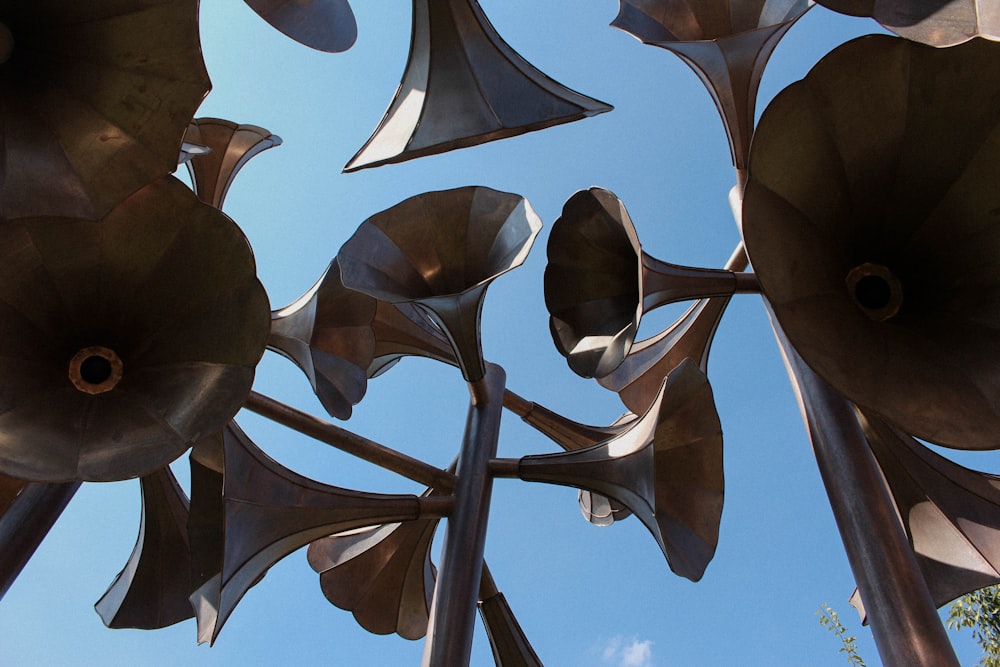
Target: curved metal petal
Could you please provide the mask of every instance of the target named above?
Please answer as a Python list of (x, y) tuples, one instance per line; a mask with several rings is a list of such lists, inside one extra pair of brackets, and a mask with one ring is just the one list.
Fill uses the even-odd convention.
[(937, 47), (946, 47), (956, 45), (977, 37), (995, 40), (1000, 39), (1000, 7), (990, 0), (817, 0), (818, 3), (834, 11), (854, 16), (865, 16), (873, 18), (884, 27), (901, 36), (913, 41)]
[(204, 202), (221, 209), (226, 195), (237, 174), (250, 159), (266, 149), (281, 145), (282, 139), (263, 128), (216, 118), (197, 118), (192, 121), (185, 135), (185, 147), (198, 146), (197, 150), (188, 148), (185, 163), (190, 173), (196, 194)]

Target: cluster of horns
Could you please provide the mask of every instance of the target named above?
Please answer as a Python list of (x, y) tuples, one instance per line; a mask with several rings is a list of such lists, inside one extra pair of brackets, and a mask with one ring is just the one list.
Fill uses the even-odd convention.
[[(915, 437), (953, 448), (996, 449), (1000, 414), (995, 312), (1000, 236), (994, 228), (1000, 46), (970, 37), (995, 35), (970, 3), (949, 3), (949, 12), (906, 10), (906, 3), (824, 2), (836, 10), (873, 15), (907, 37), (960, 46), (940, 50), (891, 37), (868, 37), (841, 47), (771, 103), (756, 130), (751, 127), (757, 86), (773, 46), (810, 5), (804, 0), (774, 0), (731, 18), (700, 7), (673, 13), (654, 0), (623, 0), (614, 26), (680, 55), (710, 87), (730, 138), (744, 238), (723, 270), (672, 265), (644, 253), (625, 205), (607, 189), (591, 188), (571, 196), (549, 234), (545, 292), (553, 340), (573, 371), (616, 392), (630, 412), (610, 427), (570, 421), (509, 391), (502, 369), (484, 359), (479, 330), (483, 301), (491, 281), (522, 264), (542, 224), (524, 197), (480, 186), (420, 194), (365, 220), (302, 299), (272, 312), (243, 232), (220, 210), (232, 180), (248, 159), (282, 140), (262, 128), (214, 119), (189, 120), (209, 87), (197, 37), (197, 3), (160, 0), (141, 16), (163, 38), (148, 46), (134, 27), (120, 31), (166, 67), (138, 74), (102, 43), (102, 29), (86, 30), (86, 8), (34, 9), (22, 4), (0, 15), (0, 62), (14, 73), (1, 80), (6, 163), (0, 201), (0, 350), (0, 536), (31, 541), (24, 513), (38, 507), (56, 515), (81, 481), (142, 480), (141, 536), (126, 567), (96, 605), (107, 626), (156, 628), (196, 616), (200, 641), (213, 641), (241, 598), (279, 559), (305, 544), (326, 596), (371, 632), (433, 637), (460, 627), (463, 606), (478, 606), (500, 663), (539, 664), (482, 558), (485, 526), (469, 514), (497, 477), (575, 486), (585, 518), (600, 526), (634, 515), (649, 530), (673, 571), (694, 581), (702, 577), (718, 542), (724, 491), (721, 426), (706, 373), (709, 347), (731, 296), (761, 291), (793, 356), (853, 404), (935, 603), (1000, 579), (1000, 526), (995, 478), (959, 467), (925, 448)], [(414, 0), (412, 42), (401, 86), (372, 137), (346, 166), (347, 172), (499, 139), (608, 111), (611, 107), (560, 85), (531, 66), (501, 39), (474, 0)], [(373, 378), (407, 355), (423, 356), (456, 366), (471, 388), (470, 419), (457, 469), (443, 471), (251, 392), (255, 366), (266, 348), (299, 365), (328, 414), (346, 420)], [(427, 485), (422, 495), (377, 494), (324, 485), (282, 467), (257, 448), (232, 419), (243, 406)], [(358, 29), (347, 1), (246, 2), (280, 31), (314, 48), (334, 52), (353, 45)], [(495, 456), (501, 407), (515, 412), (565, 451), (514, 459)], [(643, 312), (667, 303), (695, 301), (674, 326), (636, 343)], [(166, 466), (191, 448), (190, 498)], [(450, 665), (469, 648), (430, 641), (430, 662)], [(123, 114), (119, 99), (138, 77), (150, 99)], [(435, 529), (449, 519), (440, 570), (430, 561)], [(99, 86), (77, 55), (85, 51), (112, 73)], [(191, 171), (194, 192), (172, 177), (179, 155)], [(52, 104), (52, 90), (80, 90), (80, 97)], [(50, 56), (43, 47), (55, 37), (67, 45)], [(467, 114), (450, 116), (459, 98)]]

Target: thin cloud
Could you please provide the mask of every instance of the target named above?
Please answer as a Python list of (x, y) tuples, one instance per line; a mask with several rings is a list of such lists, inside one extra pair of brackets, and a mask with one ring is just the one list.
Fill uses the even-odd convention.
[(640, 640), (636, 637), (627, 638), (619, 635), (610, 639), (604, 646), (601, 652), (604, 663), (618, 667), (653, 667), (652, 640)]

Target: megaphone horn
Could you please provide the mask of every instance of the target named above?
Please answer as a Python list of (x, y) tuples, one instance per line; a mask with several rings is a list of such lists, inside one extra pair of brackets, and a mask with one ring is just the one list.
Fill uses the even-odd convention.
[(140, 478), (142, 509), (139, 533), (136, 544), (126, 565), (94, 607), (108, 628), (156, 629), (165, 627), (194, 616), (189, 600), (191, 590), (191, 562), (187, 526), (189, 501), (168, 466)]
[(272, 26), (294, 40), (304, 45), (317, 50), (330, 53), (338, 53), (351, 49), (357, 38), (357, 23), (348, 0), (245, 0), (248, 5)]
[(499, 591), (488, 568), (484, 565), (480, 586), (480, 598), (477, 604), (480, 615), (486, 630), (496, 665), (516, 665), (526, 667), (542, 667), (542, 663), (538, 657), (517, 620), (503, 593)]
[(550, 329), (555, 345), (574, 371), (584, 377), (604, 377), (621, 365), (631, 349), (643, 313), (665, 304), (701, 297), (728, 296), (738, 292), (755, 292), (759, 289), (754, 274), (679, 266), (660, 261), (642, 251), (634, 226), (623, 203), (610, 191), (595, 187), (574, 194), (564, 205), (561, 217), (554, 223), (548, 242), (548, 262), (544, 278), (545, 303), (550, 315)]
[(613, 107), (568, 89), (537, 70), (506, 44), (489, 22), (476, 0), (413, 0), (413, 24), (411, 45), (405, 72), (395, 96), (373, 135), (344, 168), (345, 172), (413, 159), (517, 135), (609, 111)]
[(282, 139), (263, 128), (254, 125), (238, 124), (231, 121), (215, 118), (197, 118), (192, 121), (185, 135), (185, 142), (206, 148), (190, 155), (186, 162), (196, 193), (202, 201), (221, 209), (225, 198), (237, 174), (250, 159), (266, 149), (281, 145)]
[(723, 503), (724, 485), (721, 426), (707, 378), (692, 360), (686, 360), (664, 380), (660, 394), (648, 411), (621, 434), (591, 447), (557, 454), (527, 456), (518, 460), (496, 459), (490, 466), (496, 476), (566, 485), (593, 491), (619, 501), (633, 512), (653, 535), (674, 572), (693, 581), (700, 579), (716, 548)]
[(389, 303), (412, 302), (431, 318), (448, 338), (465, 379), (473, 383), (485, 376), (485, 368), (480, 341), (480, 316), (486, 289), (494, 279), (523, 263), (541, 227), (541, 222), (524, 197), (483, 187), (474, 186), (420, 194), (366, 220), (341, 249), (337, 257), (344, 285)]
[[(205, 548), (221, 557), (215, 572), (191, 596), (198, 620), (199, 641), (214, 641), (228, 617), (247, 590), (257, 582), (274, 563), (301, 546), (326, 535), (372, 525), (412, 520), (428, 516), (443, 516), (450, 508), (451, 498), (377, 494), (348, 490), (315, 482), (281, 466), (257, 448), (234, 422), (223, 430), (224, 463), (220, 514), (218, 497), (208, 497), (205, 511), (198, 506), (203, 500), (193, 492), (191, 514), (216, 514), (221, 520), (213, 535), (202, 532), (200, 538), (211, 537)], [(204, 543), (199, 544), (192, 542), (192, 550)]]

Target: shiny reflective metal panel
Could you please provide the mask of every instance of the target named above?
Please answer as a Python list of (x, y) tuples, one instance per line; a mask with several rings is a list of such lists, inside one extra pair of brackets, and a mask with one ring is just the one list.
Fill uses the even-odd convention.
[(413, 27), (409, 57), (401, 83), (385, 115), (370, 139), (343, 169), (347, 172), (444, 152), (517, 135), (609, 111), (611, 106), (568, 89), (539, 71), (507, 45), (489, 22), (476, 0), (413, 0)]
[(334, 53), (346, 51), (356, 42), (358, 30), (356, 20), (348, 0), (245, 0), (248, 5), (271, 25), (289, 37), (307, 46), (322, 51)]
[(214, 118), (197, 118), (192, 121), (185, 135), (185, 146), (198, 146), (200, 150), (189, 150), (185, 163), (190, 173), (196, 194), (205, 202), (221, 209), (226, 195), (240, 169), (253, 157), (263, 151), (282, 144), (281, 138), (258, 126), (235, 123), (231, 121)]
[[(804, 81), (786, 88), (765, 111), (756, 134), (743, 210), (743, 229), (750, 258), (781, 326), (806, 362), (845, 396), (916, 436), (959, 449), (994, 449), (1000, 446), (1000, 370), (997, 299), (1000, 292), (1000, 229), (993, 220), (1000, 207), (1000, 145), (993, 139), (1000, 124), (1000, 44), (978, 40), (948, 49), (935, 49), (888, 36), (868, 36), (839, 47), (815, 66)], [(888, 280), (870, 265), (879, 265), (898, 280)], [(899, 300), (896, 315), (888, 307)]]

